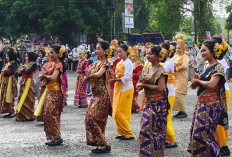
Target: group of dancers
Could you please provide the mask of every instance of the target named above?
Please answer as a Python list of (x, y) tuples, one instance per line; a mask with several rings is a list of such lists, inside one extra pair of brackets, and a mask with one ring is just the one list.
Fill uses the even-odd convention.
[[(98, 60), (90, 64), (86, 58), (85, 47), (78, 46), (80, 58), (76, 72), (78, 73), (75, 93), (74, 104), (82, 108), (87, 107), (85, 120), (86, 134), (86, 141), (87, 145), (94, 146), (93, 153), (106, 153), (111, 151), (111, 148), (105, 137), (105, 130), (108, 116), (112, 116), (117, 128), (117, 135), (115, 138), (121, 140), (134, 140), (135, 136), (130, 127), (131, 113), (142, 111), (139, 139), (139, 156), (144, 157), (160, 157), (164, 156), (164, 149), (177, 147), (174, 130), (172, 124), (172, 117), (181, 118), (187, 118), (185, 106), (185, 96), (188, 90), (188, 74), (187, 69), (189, 60), (185, 53), (186, 46), (186, 37), (182, 33), (175, 36), (176, 42), (175, 46), (167, 42), (156, 45), (150, 43), (146, 43), (146, 53), (144, 57), (145, 62), (143, 66), (140, 62), (141, 57), (139, 46), (129, 47), (124, 43), (113, 40), (110, 45), (107, 41), (99, 40), (96, 46), (96, 52)], [(65, 72), (64, 58), (65, 50), (64, 46), (54, 45), (43, 49), (46, 55), (46, 63), (40, 66), (40, 72), (39, 77), (40, 85), (39, 104), (34, 112), (35, 98), (35, 84), (33, 80), (33, 76), (38, 66), (36, 62), (38, 57), (37, 53), (33, 52), (26, 53), (25, 58), (26, 64), (18, 68), (18, 53), (14, 48), (10, 48), (6, 55), (7, 64), (3, 68), (1, 73), (0, 96), (0, 113), (9, 113), (3, 117), (10, 118), (16, 116), (16, 121), (35, 120), (43, 121), (47, 140), (46, 145), (51, 146), (56, 146), (63, 143), (60, 131), (60, 117), (67, 98), (67, 86), (63, 85), (67, 80), (67, 76)], [(220, 37), (215, 37), (204, 42), (201, 48), (201, 55), (207, 63), (202, 74), (196, 73), (192, 79), (190, 87), (197, 90), (197, 100), (190, 132), (190, 138), (188, 152), (193, 156), (220, 156), (229, 155), (230, 151), (227, 144), (228, 138), (228, 113), (230, 98), (229, 89), (225, 79), (226, 70), (223, 57), (227, 51), (228, 47), (227, 43)], [(20, 84), (16, 113), (14, 109), (14, 103), (17, 92), (17, 83), (18, 77), (22, 77)], [(93, 93), (89, 104), (87, 101), (87, 90), (89, 87)], [(141, 90), (141, 104), (138, 103), (138, 94)], [(172, 116), (172, 111), (179, 111), (176, 115)], [(42, 53), (40, 48), (38, 54)]]

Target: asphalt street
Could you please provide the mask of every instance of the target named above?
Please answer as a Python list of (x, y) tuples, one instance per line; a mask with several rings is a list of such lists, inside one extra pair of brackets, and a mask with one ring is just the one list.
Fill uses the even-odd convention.
[[(95, 148), (86, 145), (84, 120), (85, 120), (85, 109), (80, 109), (73, 105), (77, 74), (73, 73), (68, 73), (69, 90), (68, 93), (68, 106), (65, 106), (61, 119), (61, 132), (64, 143), (63, 145), (55, 147), (49, 147), (44, 144), (46, 141), (43, 125), (42, 123), (34, 121), (30, 122), (16, 122), (15, 118), (11, 119), (7, 119), (3, 118), (4, 114), (0, 114), (0, 156), (9, 157), (17, 157), (26, 156), (30, 157), (37, 156), (55, 157), (60, 156), (70, 157), (77, 156), (81, 156), (86, 157), (90, 156), (109, 157), (134, 157), (138, 156), (139, 149), (138, 142), (138, 137), (140, 126), (141, 113), (136, 114), (132, 114), (131, 125), (132, 130), (136, 136), (136, 140), (128, 141), (122, 141), (115, 139), (116, 133), (116, 127), (111, 116), (108, 118), (106, 130), (106, 137), (112, 148), (112, 153), (96, 155), (91, 153), (91, 149)], [(196, 102), (197, 102), (196, 91), (190, 89), (186, 99), (188, 118), (184, 119), (177, 119), (173, 118), (173, 126), (176, 136), (178, 147), (173, 149), (165, 149), (165, 156), (170, 157), (186, 157), (190, 156), (187, 150), (190, 134), (190, 129), (194, 110)], [(232, 151), (231, 142), (232, 137), (230, 132), (229, 137), (229, 146)], [(231, 113), (229, 119), (231, 125)], [(230, 88), (232, 87), (232, 83), (229, 83)], [(230, 107), (230, 113), (232, 110)]]

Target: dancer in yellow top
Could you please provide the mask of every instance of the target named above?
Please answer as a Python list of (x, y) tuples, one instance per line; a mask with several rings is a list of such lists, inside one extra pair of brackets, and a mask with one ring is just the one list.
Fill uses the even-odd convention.
[(114, 85), (113, 109), (113, 116), (117, 127), (117, 131), (118, 137), (117, 135), (116, 139), (127, 140), (131, 140), (135, 138), (135, 136), (132, 132), (130, 127), (131, 113), (132, 104), (134, 89), (132, 81), (133, 64), (132, 63), (128, 57), (129, 53), (128, 50), (128, 46), (125, 44), (121, 44), (117, 50), (118, 54), (121, 59), (121, 61), (117, 64), (116, 69), (116, 79), (112, 79), (109, 81), (116, 81)]
[(175, 92), (174, 88), (173, 83), (175, 79), (174, 74), (174, 63), (171, 58), (174, 56), (175, 51), (175, 47), (171, 45), (168, 43), (164, 43), (160, 46), (162, 47), (162, 52), (166, 54), (165, 60), (161, 62), (164, 62), (164, 68), (168, 75), (167, 87), (168, 89), (168, 100), (170, 105), (170, 109), (168, 110), (167, 123), (167, 131), (166, 142), (165, 147), (168, 148), (172, 148), (177, 147), (177, 145), (175, 139), (175, 135), (172, 124), (172, 111), (175, 98)]
[(175, 80), (173, 83), (175, 90), (175, 99), (173, 107), (173, 111), (180, 111), (173, 117), (180, 118), (187, 118), (187, 116), (185, 104), (185, 95), (187, 94), (188, 90), (188, 75), (187, 68), (189, 63), (189, 59), (187, 55), (185, 54), (186, 44), (186, 39), (185, 35), (181, 34), (177, 34), (176, 37), (177, 42), (176, 53), (178, 53), (174, 56), (173, 60), (175, 68), (175, 70), (174, 74)]

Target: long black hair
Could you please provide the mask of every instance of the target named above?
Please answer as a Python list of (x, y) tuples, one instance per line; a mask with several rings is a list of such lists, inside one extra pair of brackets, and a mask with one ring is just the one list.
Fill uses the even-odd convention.
[(30, 62), (31, 61), (36, 62), (36, 61), (38, 57), (38, 55), (36, 53), (32, 52), (27, 52), (26, 54), (28, 55), (29, 61)]
[(10, 61), (14, 61), (18, 64), (20, 64), (21, 58), (20, 54), (17, 52), (15, 48), (9, 48), (8, 52), (7, 53), (8, 57), (9, 55), (9, 59)]

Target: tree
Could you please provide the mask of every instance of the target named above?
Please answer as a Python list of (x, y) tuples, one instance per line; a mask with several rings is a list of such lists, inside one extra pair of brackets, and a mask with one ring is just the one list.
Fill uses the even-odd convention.
[(232, 28), (232, 4), (228, 6), (227, 5), (226, 11), (227, 9), (227, 13), (229, 13), (229, 15), (227, 19), (226, 20), (226, 29), (231, 30)]
[(194, 17), (195, 35), (196, 41), (200, 42), (201, 44), (206, 38), (206, 31), (210, 31), (212, 35), (213, 34), (217, 33), (217, 30), (215, 18), (212, 12), (212, 7), (211, 5), (213, 1), (211, 0), (192, 0), (192, 1), (194, 4), (194, 9), (193, 13)]
[(180, 30), (180, 27), (183, 21), (183, 16), (181, 10), (183, 6), (184, 2), (183, 0), (156, 0), (151, 6), (151, 13), (150, 11), (152, 18), (151, 26), (155, 32), (156, 31), (162, 32), (167, 39), (172, 39), (174, 33)]
[(194, 33), (194, 22), (192, 17), (186, 17), (183, 21), (183, 25), (181, 27), (182, 32), (187, 34), (190, 35), (193, 31)]

